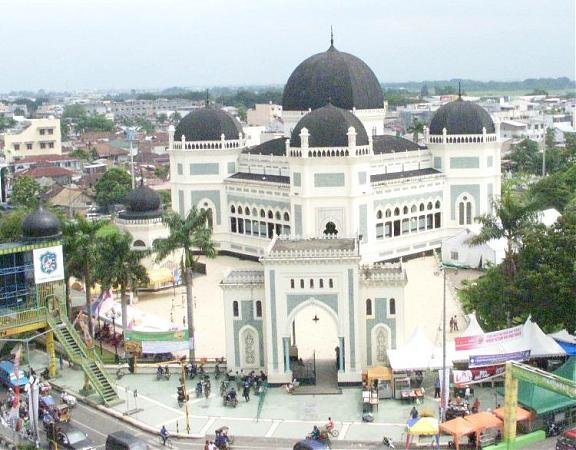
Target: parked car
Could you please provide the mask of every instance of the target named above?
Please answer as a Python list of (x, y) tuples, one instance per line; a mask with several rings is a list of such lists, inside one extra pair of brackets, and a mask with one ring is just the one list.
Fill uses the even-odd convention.
[(106, 443), (105, 450), (148, 450), (149, 446), (142, 440), (136, 437), (131, 434), (124, 431), (118, 431), (109, 434), (107, 438)]
[(67, 423), (59, 423), (47, 429), (47, 437), (50, 443), (48, 447), (52, 450), (56, 448), (54, 441), (56, 441), (58, 449), (63, 448), (74, 450), (95, 450), (96, 447), (93, 441), (81, 430)]
[(325, 442), (317, 440), (305, 439), (298, 442), (293, 446), (293, 450), (329, 450), (329, 448)]
[(9, 361), (0, 361), (0, 382), (4, 385), (9, 388), (14, 388), (17, 386), (23, 387), (29, 382), (28, 378), (24, 375), (24, 371), (19, 369), (18, 377), (16, 376), (13, 363)]
[(576, 427), (571, 429), (564, 431), (557, 441), (556, 446), (556, 450), (576, 450)]

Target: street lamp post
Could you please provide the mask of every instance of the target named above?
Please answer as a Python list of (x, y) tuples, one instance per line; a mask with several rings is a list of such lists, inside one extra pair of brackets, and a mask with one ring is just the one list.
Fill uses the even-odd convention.
[(443, 350), (442, 355), (442, 386), (441, 409), (441, 420), (444, 421), (447, 404), (446, 406), (446, 401), (448, 397), (447, 393), (448, 387), (448, 378), (446, 374), (446, 271), (445, 267), (442, 267), (443, 277), (443, 306), (442, 319), (443, 323), (442, 344)]

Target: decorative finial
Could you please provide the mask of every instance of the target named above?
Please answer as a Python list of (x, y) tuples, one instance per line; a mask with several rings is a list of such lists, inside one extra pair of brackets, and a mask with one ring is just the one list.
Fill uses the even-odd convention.
[(461, 91), (461, 83), (459, 80), (458, 85), (458, 96), (460, 100), (462, 96)]
[(209, 105), (209, 89), (206, 89), (205, 103), (205, 107), (208, 107)]
[(331, 40), (330, 38), (331, 47), (333, 47), (334, 43), (333, 28), (331, 24)]

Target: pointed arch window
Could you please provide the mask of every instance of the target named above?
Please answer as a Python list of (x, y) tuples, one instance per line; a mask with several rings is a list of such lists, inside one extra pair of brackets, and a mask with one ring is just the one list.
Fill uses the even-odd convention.
[(256, 300), (256, 317), (261, 318), (262, 316), (262, 303), (259, 299), (257, 302)]
[(370, 299), (366, 299), (366, 315), (367, 317), (371, 317), (373, 314), (372, 304), (372, 300)]
[(239, 302), (237, 301), (233, 301), (233, 317), (239, 317)]

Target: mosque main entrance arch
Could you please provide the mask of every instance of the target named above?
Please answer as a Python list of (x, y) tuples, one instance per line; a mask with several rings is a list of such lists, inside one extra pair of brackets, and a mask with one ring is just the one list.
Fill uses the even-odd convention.
[(340, 346), (338, 314), (334, 311), (333, 306), (315, 298), (311, 297), (294, 308), (289, 315), (287, 321), (288, 327), (287, 332), (290, 345), (289, 350), (290, 368), (293, 377), (300, 381), (303, 385), (307, 384), (314, 385), (319, 388), (337, 386), (338, 370), (343, 368), (343, 357), (340, 361)]

